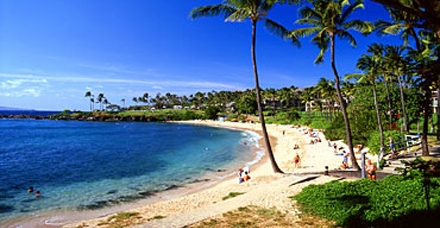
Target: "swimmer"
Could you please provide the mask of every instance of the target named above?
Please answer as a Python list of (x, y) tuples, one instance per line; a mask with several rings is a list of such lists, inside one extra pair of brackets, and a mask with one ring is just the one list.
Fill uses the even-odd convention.
[(30, 188), (29, 186), (28, 193), (32, 193), (34, 190), (33, 186), (31, 186)]
[(40, 197), (41, 195), (40, 196), (40, 191), (38, 189), (35, 193), (35, 197)]

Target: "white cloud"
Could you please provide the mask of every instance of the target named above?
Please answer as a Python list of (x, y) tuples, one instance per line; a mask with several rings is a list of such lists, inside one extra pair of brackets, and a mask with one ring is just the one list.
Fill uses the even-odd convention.
[(41, 89), (38, 88), (43, 88), (47, 87), (47, 80), (43, 78), (35, 78), (25, 77), (23, 78), (15, 78), (2, 81), (0, 81), (0, 88), (2, 89), (2, 93), (0, 93), (0, 96), (11, 97), (19, 97), (28, 96), (39, 97), (41, 93)]
[[(55, 82), (65, 82), (70, 83), (74, 82), (93, 83), (118, 83), (122, 84), (143, 85), (147, 85), (156, 86), (162, 88), (166, 87), (175, 88), (184, 88), (186, 87), (202, 89), (215, 89), (233, 90), (238, 89), (239, 86), (232, 84), (228, 84), (208, 81), (168, 80), (145, 80), (133, 79), (111, 78), (99, 78), (79, 76), (42, 76), (30, 75), (10, 74), (0, 73), (0, 78), (19, 78), (15, 81), (20, 82), (40, 83)], [(100, 86), (94, 86), (98, 88)]]
[(157, 85), (153, 85), (152, 88), (154, 89), (161, 90), (164, 88), (162, 87)]
[(39, 97), (41, 92), (39, 89), (35, 88), (31, 88), (29, 89), (25, 89), (20, 93), (17, 95), (22, 96), (30, 96)]

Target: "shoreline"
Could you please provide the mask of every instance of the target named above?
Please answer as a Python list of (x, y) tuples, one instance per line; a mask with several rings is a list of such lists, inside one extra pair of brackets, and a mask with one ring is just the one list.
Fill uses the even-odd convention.
[[(273, 172), (268, 156), (264, 154), (259, 161), (250, 166), (251, 170), (251, 181), (239, 185), (235, 175), (228, 174), (223, 178), (186, 186), (182, 189), (178, 189), (165, 192), (152, 198), (144, 199), (134, 203), (125, 203), (113, 206), (114, 211), (109, 208), (97, 211), (77, 212), (69, 213), (69, 218), (65, 219), (55, 216), (48, 218), (40, 218), (40, 222), (37, 227), (77, 227), (84, 224), (93, 227), (106, 221), (110, 216), (123, 211), (138, 212), (146, 220), (160, 215), (166, 219), (156, 219), (159, 223), (163, 222), (162, 226), (167, 224), (168, 218), (178, 215), (180, 223), (187, 223), (193, 220), (180, 215), (192, 211), (201, 210), (205, 207), (220, 206), (223, 197), (227, 196), (230, 192), (245, 192), (249, 199), (259, 194), (252, 193), (251, 189), (269, 188), (272, 192), (274, 183), (290, 181), (292, 174), (301, 174), (315, 172), (323, 172), (326, 165), (332, 170), (340, 165), (341, 157), (333, 155), (333, 147), (328, 146), (325, 139), (320, 143), (312, 145), (307, 145), (308, 137), (300, 129), (294, 128), (289, 125), (267, 125), (270, 140), (276, 161), (285, 174), (277, 174)], [(252, 131), (262, 136), (261, 125), (259, 124), (210, 121), (179, 121), (175, 123), (206, 125), (204, 126), (227, 128), (245, 131)], [(273, 204), (280, 209), (291, 210), (291, 204), (287, 198), (282, 202), (276, 202), (281, 200), (268, 200), (265, 205)], [(293, 158), (297, 152), (301, 157), (301, 168), (294, 168)], [(336, 179), (325, 176), (310, 183), (323, 183)], [(260, 149), (266, 150), (262, 137), (259, 140)], [(239, 196), (229, 201), (235, 208), (234, 201), (238, 201)], [(211, 210), (211, 214), (205, 217), (209, 218), (216, 215), (215, 210)], [(294, 143), (300, 145), (299, 150), (293, 150)], [(22, 227), (35, 227), (35, 223), (29, 226), (19, 224)], [(302, 187), (289, 194), (299, 193)], [(283, 186), (284, 192), (289, 193), (289, 189)], [(78, 213), (84, 213), (88, 216), (78, 216)], [(322, 134), (318, 133), (319, 137), (324, 138)], [(206, 209), (203, 213), (210, 213)]]

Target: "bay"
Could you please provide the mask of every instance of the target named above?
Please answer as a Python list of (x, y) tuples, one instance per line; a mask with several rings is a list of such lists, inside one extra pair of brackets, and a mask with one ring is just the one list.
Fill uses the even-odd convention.
[[(120, 122), (93, 122), (14, 119), (0, 119), (0, 220), (14, 219), (42, 213), (49, 210), (92, 210), (154, 196), (157, 193), (200, 182), (211, 182), (234, 174), (237, 167), (241, 167), (256, 161), (263, 154), (258, 149), (258, 135), (251, 132), (209, 127), (190, 124), (168, 123)], [(41, 197), (36, 197), (26, 191), (30, 186), (41, 192)]]

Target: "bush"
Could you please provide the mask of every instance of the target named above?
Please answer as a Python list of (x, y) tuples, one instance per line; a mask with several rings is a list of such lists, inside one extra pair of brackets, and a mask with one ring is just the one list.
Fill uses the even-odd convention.
[(204, 117), (207, 119), (213, 120), (217, 119), (218, 115), (216, 114), (221, 111), (220, 110), (218, 107), (213, 106), (209, 106), (205, 111), (205, 113)]
[[(370, 153), (375, 154), (379, 154), (380, 152), (381, 145), (380, 144), (380, 133), (376, 131), (375, 131), (370, 134), (370, 135), (369, 139), (367, 143), (367, 147), (370, 149)], [(400, 131), (393, 130), (391, 131), (384, 131), (384, 142), (386, 147), (389, 143), (389, 137), (392, 137), (394, 142), (396, 143), (396, 148), (398, 149), (407, 144), (397, 144), (398, 142), (402, 142), (403, 139)], [(389, 148), (385, 151), (389, 153)]]
[(301, 211), (335, 221), (338, 226), (351, 227), (418, 227), (429, 224), (438, 224), (440, 219), (437, 215), (440, 211), (440, 178), (435, 178), (436, 186), (431, 188), (431, 208), (435, 209), (433, 213), (426, 211), (426, 203), (423, 197), (424, 191), (421, 178), (412, 180), (406, 179), (401, 176), (390, 175), (379, 181), (374, 181), (367, 179), (363, 179), (351, 182), (331, 182), (324, 185), (311, 185), (304, 188), (301, 193), (293, 197), (299, 203)]

